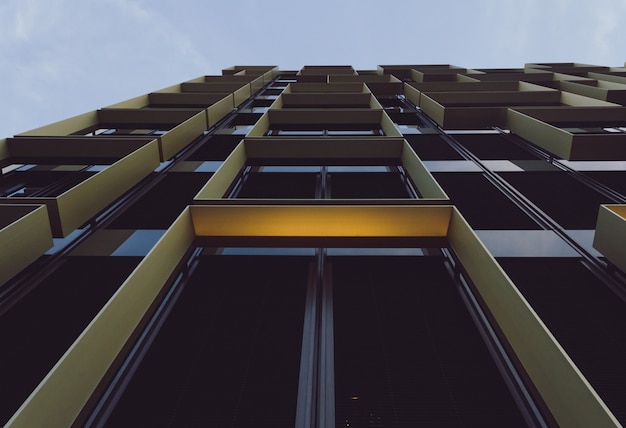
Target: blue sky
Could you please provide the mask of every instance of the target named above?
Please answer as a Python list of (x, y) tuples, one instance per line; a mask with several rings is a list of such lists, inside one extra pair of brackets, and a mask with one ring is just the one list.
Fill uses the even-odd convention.
[(244, 64), (271, 64), (287, 70), (315, 64), (349, 64), (358, 69), (375, 69), (378, 64), (415, 64), (446, 63), (470, 68), (519, 67), (528, 62), (578, 62), (623, 67), (626, 60), (626, 0), (520, 0), (426, 1), (320, 0), (314, 1), (248, 0), (1, 0), (0, 19), (3, 28), (0, 33), (0, 138), (8, 136), (203, 75), (220, 74), (222, 68)]

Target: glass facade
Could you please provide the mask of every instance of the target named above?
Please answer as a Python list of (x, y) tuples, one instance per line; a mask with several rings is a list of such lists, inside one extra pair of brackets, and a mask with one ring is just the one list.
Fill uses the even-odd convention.
[[(433, 427), (567, 426), (575, 421), (587, 426), (626, 424), (625, 337), (626, 330), (626, 261), (619, 210), (607, 238), (597, 237), (599, 207), (626, 205), (626, 154), (620, 142), (626, 128), (626, 106), (573, 93), (575, 80), (611, 76), (611, 92), (626, 91), (624, 70), (573, 64), (527, 64), (525, 69), (470, 70), (446, 65), (385, 65), (363, 71), (347, 66), (307, 66), (296, 72), (269, 66), (237, 66), (110, 107), (0, 141), (0, 272), (0, 338), (3, 343), (0, 422), (33, 427), (43, 420), (58, 426)], [(28, 224), (33, 205), (41, 209), (40, 232)]]

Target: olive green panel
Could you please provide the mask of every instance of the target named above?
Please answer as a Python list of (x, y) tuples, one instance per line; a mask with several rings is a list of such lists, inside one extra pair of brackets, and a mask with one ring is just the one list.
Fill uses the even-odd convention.
[(194, 200), (203, 199), (218, 199), (223, 198), (225, 193), (235, 180), (246, 163), (246, 151), (244, 143), (240, 142), (209, 180), (202, 188), (195, 197)]
[(414, 104), (419, 106), (420, 104), (420, 100), (421, 92), (414, 87), (406, 83), (404, 85), (404, 93), (407, 99), (413, 103)]
[(217, 82), (237, 82), (242, 85), (248, 83), (261, 79), (262, 82), (262, 76), (256, 75), (250, 75), (242, 74), (240, 75), (229, 75), (225, 76), (217, 75), (208, 75), (198, 79), (193, 80), (199, 82), (210, 82), (208, 83)]
[(48, 219), (46, 205), (0, 205), (0, 286), (6, 282), (34, 261), (53, 245), (52, 236)]
[(308, 107), (313, 108), (317, 105), (324, 107), (330, 107), (334, 105), (344, 105), (359, 106), (365, 108), (370, 106), (371, 94), (367, 93), (284, 93), (281, 95), (282, 103), (282, 107), (288, 108), (293, 107)]
[(99, 123), (104, 124), (113, 124), (118, 125), (129, 124), (133, 125), (142, 124), (149, 126), (153, 126), (157, 124), (180, 124), (201, 111), (200, 107), (196, 108), (155, 108), (133, 109), (104, 109), (98, 110), (98, 115)]
[(589, 72), (588, 77), (604, 81), (626, 84), (626, 76), (620, 75), (605, 74), (603, 73)]
[(108, 106), (105, 108), (141, 108), (147, 106), (149, 103), (148, 95), (142, 95)]
[(456, 208), (453, 209), (448, 234), (448, 240), (451, 248), (456, 254), (493, 318), (506, 338), (510, 346), (559, 425), (563, 427), (615, 427), (620, 425), (537, 315), (485, 247)]
[(10, 157), (21, 159), (53, 157), (76, 158), (78, 162), (82, 157), (123, 157), (153, 140), (153, 137), (125, 137), (98, 136), (94, 137), (21, 137), (7, 140)]
[(626, 108), (619, 106), (615, 106), (610, 108), (602, 107), (547, 107), (539, 109), (528, 109), (521, 107), (514, 109), (526, 115), (527, 115), (549, 123), (558, 123), (562, 124), (570, 123), (572, 127), (577, 127), (579, 122), (583, 122), (587, 124), (586, 126), (613, 126), (617, 123), (621, 123), (626, 121)]
[(154, 91), (154, 92), (161, 93), (180, 93), (181, 91), (181, 86), (180, 84), (176, 84), (174, 85)]
[(426, 82), (424, 83), (408, 82), (404, 84), (414, 88), (421, 92), (465, 92), (474, 91), (478, 92), (489, 91), (514, 91), (521, 90), (520, 84), (524, 82), (486, 82), (474, 81), (458, 82)]
[(512, 132), (526, 139), (552, 153), (565, 159), (569, 159), (572, 146), (572, 135), (567, 132), (540, 120), (529, 116), (513, 109), (508, 109), (506, 119), (506, 127)]
[[(272, 103), (269, 108), (272, 109), (279, 109), (283, 108), (284, 104), (283, 94), (284, 96), (285, 94), (284, 90)], [(288, 93), (291, 95), (294, 95), (290, 93)]]
[(580, 107), (619, 107), (619, 104), (612, 103), (592, 98), (585, 96), (567, 92), (561, 92), (561, 102), (566, 105)]
[(24, 403), (8, 423), (8, 427), (70, 427), (112, 363), (192, 243), (194, 238), (194, 234), (188, 208), (178, 218), (97, 315)]
[(9, 151), (8, 143), (6, 138), (2, 138), (1, 140), (0, 138), (0, 161), (4, 159), (6, 159), (10, 156)]
[(186, 92), (215, 93), (231, 93), (241, 88), (241, 87), (249, 85), (247, 82), (185, 82), (181, 84), (181, 92), (186, 93)]
[(251, 90), (251, 86), (248, 84), (238, 89), (233, 92), (234, 98), (234, 102), (235, 106), (238, 106), (244, 102), (250, 97), (252, 93)]
[(525, 90), (519, 91), (485, 91), (477, 92), (473, 91), (467, 92), (421, 92), (445, 107), (458, 107), (462, 106), (467, 107), (479, 107), (484, 104), (489, 106), (494, 104), (505, 105), (527, 105), (531, 106), (540, 105), (558, 105), (561, 100), (559, 91), (547, 88), (543, 90), (529, 91)]
[[(370, 95), (369, 99), (370, 99), (369, 103), (369, 107), (372, 109), (384, 110), (382, 105), (375, 96), (371, 95)], [(367, 88), (368, 90), (369, 93), (369, 88)]]
[(375, 137), (347, 139), (326, 138), (322, 139), (306, 139), (268, 137), (264, 138), (246, 138), (244, 141), (247, 158), (263, 158), (274, 159), (278, 158), (297, 159), (304, 159), (308, 158), (315, 159), (327, 158), (336, 159), (374, 159), (395, 158), (400, 159), (402, 152), (403, 140), (398, 138)]
[(626, 205), (600, 205), (593, 245), (600, 252), (612, 263), (625, 273), (626, 271)]
[(208, 128), (213, 126), (224, 117), (232, 112), (234, 107), (234, 100), (233, 96), (229, 94), (213, 104), (207, 108), (208, 120)]
[(381, 127), (385, 135), (389, 137), (403, 137), (402, 133), (400, 132), (398, 128), (388, 115), (384, 110), (382, 110)]
[(289, 86), (292, 93), (328, 93), (337, 92), (341, 93), (354, 92), (366, 92), (364, 83), (349, 83), (291, 83)]
[(428, 170), (408, 143), (404, 140), (403, 145), (401, 158), (403, 166), (417, 187), (420, 193), (422, 198), (433, 199), (450, 199)]
[(148, 95), (150, 104), (155, 105), (166, 105), (170, 106), (175, 105), (194, 105), (207, 107), (221, 100), (225, 97), (230, 96), (230, 93), (175, 93), (153, 92)]
[(393, 76), (389, 75), (330, 75), (328, 79), (330, 83), (346, 83), (350, 82), (377, 83), (396, 83), (401, 81)]
[(367, 108), (361, 109), (304, 109), (272, 109), (268, 111), (270, 122), (274, 124), (370, 124), (381, 123), (382, 115), (382, 110), (375, 110)]
[(199, 136), (203, 134), (208, 127), (207, 124), (206, 112), (202, 111), (169, 131), (164, 135), (160, 137), (161, 149), (162, 155), (161, 160), (165, 161), (173, 157), (178, 152), (185, 147)]
[(570, 93), (574, 93), (580, 95), (606, 101), (608, 94), (608, 90), (606, 89), (600, 88), (594, 85), (576, 83), (574, 82), (565, 81), (560, 84), (562, 90)]
[(261, 117), (261, 118), (257, 121), (247, 134), (246, 137), (260, 137), (264, 135), (269, 129), (270, 124), (269, 111), (264, 112)]
[(265, 81), (264, 76), (259, 76), (258, 78), (251, 80), (250, 84), (251, 92), (252, 93), (254, 93), (259, 90), (265, 85)]
[(419, 100), (419, 105), (420, 109), (439, 125), (442, 126), (444, 125), (444, 106), (440, 104), (436, 101), (430, 97), (423, 93), (422, 93)]
[(97, 111), (92, 111), (79, 115), (32, 130), (17, 135), (24, 136), (62, 136), (69, 135), (73, 133), (98, 124), (98, 115)]
[(457, 82), (479, 82), (482, 80), (480, 80), (476, 77), (474, 77), (467, 75), (458, 74), (457, 77)]
[(53, 230), (55, 237), (64, 237), (102, 210), (159, 166), (158, 145), (155, 140), (118, 161), (57, 197), (58, 209), (61, 222), (61, 230)]

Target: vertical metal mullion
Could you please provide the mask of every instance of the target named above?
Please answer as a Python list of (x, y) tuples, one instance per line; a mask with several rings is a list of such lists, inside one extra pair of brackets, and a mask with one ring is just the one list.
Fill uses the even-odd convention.
[(317, 328), (319, 316), (318, 305), (319, 307), (319, 249), (316, 255), (316, 262), (310, 264), (306, 297), (303, 330), (300, 368), (296, 414), (296, 422), (295, 426), (298, 428), (316, 428), (316, 423), (318, 363), (317, 359), (318, 353), (318, 339)]
[(334, 376), (334, 335), (332, 273), (332, 267), (329, 263), (324, 266), (322, 289), (322, 298), (320, 328), (320, 365), (319, 372), (320, 376), (319, 393), (319, 415), (318, 419), (320, 428), (334, 428), (335, 424), (335, 399)]
[(316, 261), (310, 264), (305, 309), (300, 369), (296, 413), (296, 428), (335, 428), (334, 364), (333, 302), (332, 291), (332, 272), (330, 266), (325, 264), (325, 249), (318, 249), (316, 255)]

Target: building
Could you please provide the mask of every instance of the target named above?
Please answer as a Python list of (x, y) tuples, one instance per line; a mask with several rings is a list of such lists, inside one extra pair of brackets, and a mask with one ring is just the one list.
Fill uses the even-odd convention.
[(519, 69), (468, 69), (446, 65), (382, 65), (376, 70), (358, 71), (349, 66), (309, 66), (290, 72), (271, 66), (238, 66), (225, 69), (222, 76), (204, 76), (0, 141), (0, 259), (1, 421), (11, 426), (296, 426), (300, 427), (615, 426), (626, 423), (626, 69), (573, 63), (529, 64)]

